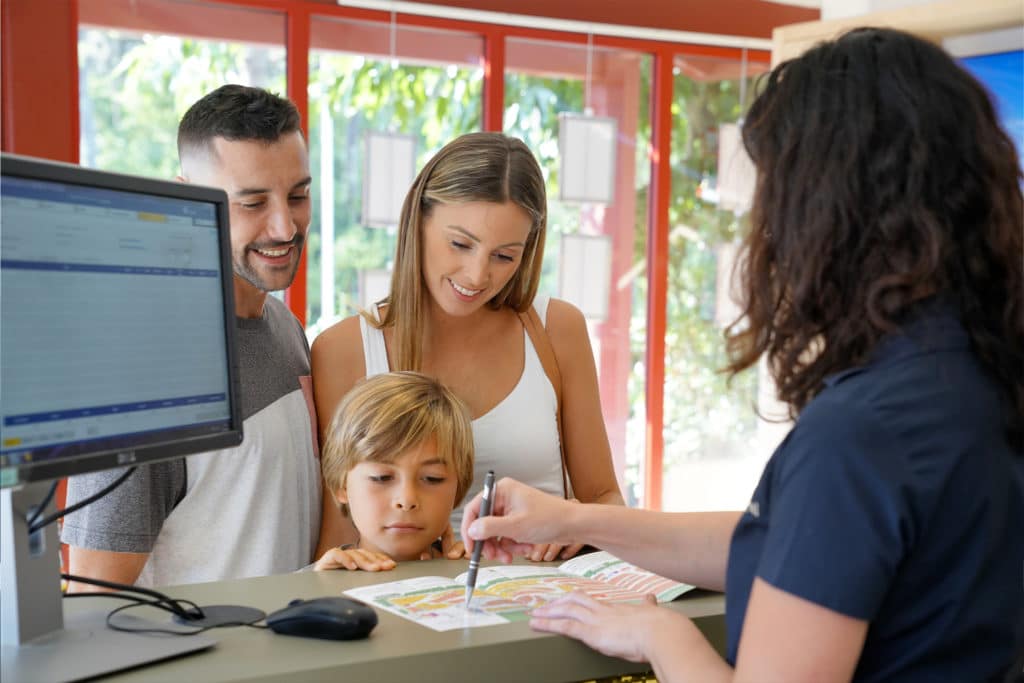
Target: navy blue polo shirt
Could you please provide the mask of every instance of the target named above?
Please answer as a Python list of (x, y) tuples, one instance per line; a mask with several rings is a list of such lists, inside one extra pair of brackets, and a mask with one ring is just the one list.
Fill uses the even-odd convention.
[(1008, 671), (1024, 607), (1024, 455), (1010, 447), (1003, 427), (1008, 403), (971, 351), (966, 333), (948, 309), (933, 309), (881, 342), (867, 365), (830, 376), (823, 391), (805, 407), (791, 432), (769, 460), (749, 506), (733, 534), (727, 570), (726, 609), (729, 661), (734, 665), (754, 576), (777, 588), (843, 614), (871, 622), (855, 676), (856, 681), (981, 681)]

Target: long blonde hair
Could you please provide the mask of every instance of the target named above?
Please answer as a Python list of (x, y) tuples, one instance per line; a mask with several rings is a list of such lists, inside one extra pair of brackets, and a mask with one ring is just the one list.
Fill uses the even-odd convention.
[(526, 211), (532, 222), (519, 267), (505, 287), (486, 304), (495, 311), (506, 305), (519, 312), (526, 311), (532, 304), (539, 282), (546, 232), (547, 212), (545, 184), (540, 167), (532, 153), (521, 140), (493, 132), (480, 132), (463, 135), (446, 145), (423, 167), (406, 196), (401, 213), (390, 294), (382, 303), (388, 304), (383, 319), (364, 313), (364, 317), (377, 328), (394, 327), (393, 370), (419, 370), (422, 362), (423, 335), (425, 331), (425, 291), (422, 272), (422, 225), (437, 204), (455, 204), (481, 201), (499, 203), (512, 202)]

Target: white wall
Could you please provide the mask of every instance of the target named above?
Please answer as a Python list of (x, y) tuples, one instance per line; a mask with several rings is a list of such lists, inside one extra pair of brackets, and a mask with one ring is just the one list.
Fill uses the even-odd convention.
[(821, 0), (821, 19), (824, 20), (857, 16), (874, 12), (895, 9), (917, 4), (923, 4), (930, 0)]

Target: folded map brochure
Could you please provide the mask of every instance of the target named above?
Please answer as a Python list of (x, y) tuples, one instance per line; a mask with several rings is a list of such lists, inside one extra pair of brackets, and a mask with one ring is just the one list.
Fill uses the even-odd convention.
[(556, 567), (511, 565), (481, 567), (478, 572), (475, 592), (469, 610), (464, 607), (466, 573), (454, 578), (427, 576), (349, 589), (345, 594), (438, 631), (500, 624), (528, 619), (532, 609), (574, 591), (583, 591), (598, 600), (614, 602), (637, 602), (650, 593), (660, 602), (671, 601), (694, 587), (670, 580), (626, 562), (604, 551), (575, 557)]

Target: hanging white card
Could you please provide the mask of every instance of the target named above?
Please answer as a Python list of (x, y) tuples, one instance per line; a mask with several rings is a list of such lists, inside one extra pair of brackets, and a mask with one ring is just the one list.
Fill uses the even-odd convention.
[(366, 310), (370, 310), (372, 306), (389, 295), (392, 275), (390, 269), (362, 269), (358, 271), (359, 305)]
[(717, 245), (714, 249), (716, 260), (716, 279), (714, 320), (717, 326), (724, 329), (737, 320), (743, 312), (739, 303), (741, 299), (740, 291), (739, 272), (736, 268), (736, 260), (740, 252), (740, 245), (735, 242), (727, 242)]
[(365, 159), (363, 185), (363, 224), (369, 227), (392, 227), (398, 224), (403, 200), (414, 179), (415, 163), (415, 140), (414, 136), (370, 131), (365, 134)]
[(717, 187), (720, 209), (743, 213), (750, 209), (755, 187), (756, 170), (743, 144), (740, 125), (733, 123), (720, 125), (719, 134)]
[(561, 238), (559, 279), (560, 297), (578, 307), (588, 320), (599, 322), (607, 319), (610, 293), (612, 242), (610, 236), (600, 235), (562, 234)]
[(564, 201), (609, 204), (614, 200), (614, 177), (616, 157), (617, 122), (614, 118), (597, 117), (573, 113), (561, 113), (559, 117), (559, 198)]

